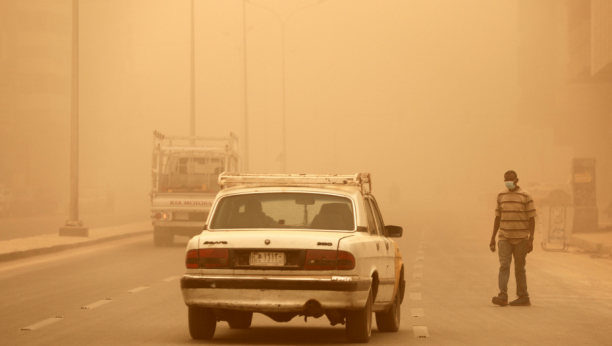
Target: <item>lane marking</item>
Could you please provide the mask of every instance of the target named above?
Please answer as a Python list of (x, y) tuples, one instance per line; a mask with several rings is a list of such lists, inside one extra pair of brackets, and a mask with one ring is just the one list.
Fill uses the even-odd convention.
[(414, 265), (414, 269), (418, 269), (423, 268), (423, 264), (419, 263), (418, 263)]
[(415, 282), (413, 283), (408, 287), (412, 289), (415, 288), (420, 288), (422, 283), (420, 282)]
[(413, 273), (413, 278), (422, 278), (422, 273)]
[(93, 309), (103, 305), (111, 302), (112, 301), (111, 298), (106, 298), (106, 299), (95, 302), (84, 306), (81, 306), (81, 309)]
[(425, 316), (424, 309), (422, 308), (411, 308), (411, 316), (414, 317), (423, 317)]
[(160, 281), (166, 282), (170, 282), (177, 279), (181, 277), (182, 276), (171, 276), (167, 278), (166, 278)]
[(413, 300), (422, 300), (421, 292), (416, 292), (412, 291), (414, 292), (410, 292), (410, 299)]
[(413, 325), (413, 332), (416, 338), (429, 338), (430, 336), (428, 332), (428, 330), (426, 326)]
[(418, 261), (424, 261), (424, 257), (422, 256), (417, 256), (416, 259)]
[(417, 253), (417, 254), (421, 255), (424, 254), (424, 251), (422, 250), (418, 250)]
[(137, 287), (127, 291), (127, 293), (136, 293), (146, 289), (150, 287), (147, 285), (143, 286)]
[(51, 324), (59, 321), (63, 319), (65, 317), (61, 316), (55, 316), (55, 317), (47, 319), (37, 323), (31, 325), (20, 329), (22, 331), (30, 331), (38, 329)]

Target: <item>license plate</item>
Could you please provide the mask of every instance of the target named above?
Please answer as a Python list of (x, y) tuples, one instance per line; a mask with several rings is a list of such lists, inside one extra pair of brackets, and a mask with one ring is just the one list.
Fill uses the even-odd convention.
[(189, 220), (189, 213), (185, 212), (174, 212), (173, 215), (174, 220)]
[(285, 253), (279, 252), (251, 252), (250, 257), (250, 265), (269, 266), (285, 266)]

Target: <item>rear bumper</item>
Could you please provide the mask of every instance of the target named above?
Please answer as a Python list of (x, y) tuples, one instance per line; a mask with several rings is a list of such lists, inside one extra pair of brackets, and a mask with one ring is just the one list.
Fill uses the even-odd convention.
[(257, 312), (295, 312), (304, 311), (306, 303), (311, 300), (315, 300), (320, 303), (323, 309), (347, 309), (354, 310), (363, 308), (366, 303), (372, 278), (341, 277), (335, 276), (312, 278), (280, 277), (246, 277), (224, 276), (207, 276), (185, 275), (181, 280), (181, 288), (186, 305), (214, 308), (221, 308), (252, 311)]
[(161, 230), (168, 232), (172, 234), (188, 236), (192, 236), (200, 234), (203, 230), (205, 222), (186, 221), (163, 221), (153, 220), (152, 222), (153, 226)]

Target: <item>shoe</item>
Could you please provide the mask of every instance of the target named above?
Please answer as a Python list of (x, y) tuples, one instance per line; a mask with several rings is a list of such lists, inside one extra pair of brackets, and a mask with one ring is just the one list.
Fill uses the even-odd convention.
[(501, 306), (506, 306), (508, 305), (508, 301), (507, 298), (504, 298), (500, 296), (498, 296), (492, 298), (492, 303)]
[(509, 303), (509, 305), (514, 306), (529, 306), (531, 305), (529, 297), (519, 297), (519, 298)]

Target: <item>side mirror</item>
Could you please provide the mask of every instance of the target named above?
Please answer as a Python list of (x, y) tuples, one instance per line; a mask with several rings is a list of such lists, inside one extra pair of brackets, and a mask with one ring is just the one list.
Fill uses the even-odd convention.
[(208, 229), (208, 225), (206, 223), (203, 227), (203, 231)]
[(403, 228), (399, 226), (396, 226), (389, 225), (385, 226), (385, 228), (386, 232), (387, 230), (388, 237), (393, 238), (398, 238), (402, 237), (403, 233)]

